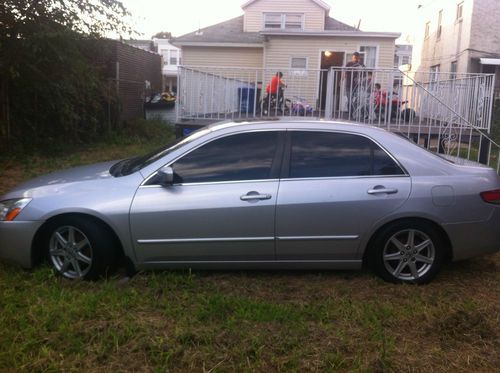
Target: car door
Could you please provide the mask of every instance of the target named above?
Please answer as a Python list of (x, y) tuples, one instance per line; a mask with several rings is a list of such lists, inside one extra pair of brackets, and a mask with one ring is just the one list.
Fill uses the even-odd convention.
[(138, 262), (245, 261), (260, 261), (275, 260), (275, 210), (285, 131), (255, 131), (229, 135), (215, 139), (193, 150), (171, 164), (174, 172), (174, 184), (169, 186), (156, 185), (154, 179), (139, 188), (131, 206), (130, 221), (132, 235)]
[(411, 186), (410, 178), (394, 159), (383, 149), (369, 138), (357, 134), (322, 131), (289, 131), (285, 153), (283, 177), (280, 184), (276, 216), (277, 260), (322, 260), (357, 261), (359, 242), (376, 221), (396, 210), (408, 199)]

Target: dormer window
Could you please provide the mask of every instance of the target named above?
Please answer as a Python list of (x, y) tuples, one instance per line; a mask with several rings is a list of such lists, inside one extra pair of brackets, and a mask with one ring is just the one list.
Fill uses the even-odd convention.
[(303, 30), (303, 23), (304, 15), (296, 13), (264, 13), (264, 29), (276, 29), (299, 30)]

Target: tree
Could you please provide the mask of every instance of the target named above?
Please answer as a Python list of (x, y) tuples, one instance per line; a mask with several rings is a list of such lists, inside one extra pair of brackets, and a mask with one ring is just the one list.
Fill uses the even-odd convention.
[(156, 38), (161, 39), (171, 39), (172, 37), (171, 32), (161, 31), (152, 36), (152, 39)]
[(129, 14), (121, 1), (117, 0), (3, 0), (0, 6), (0, 138), (18, 134), (38, 136), (50, 128), (55, 133), (64, 134), (89, 120), (89, 116), (96, 108), (99, 88), (99, 79), (88, 58), (92, 48), (91, 44), (84, 42), (99, 37), (109, 32), (122, 33), (131, 33), (124, 20)]

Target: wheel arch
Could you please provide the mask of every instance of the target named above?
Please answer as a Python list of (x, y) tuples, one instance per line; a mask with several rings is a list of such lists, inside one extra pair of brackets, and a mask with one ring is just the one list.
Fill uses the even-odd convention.
[(418, 217), (407, 217), (395, 219), (385, 223), (376, 230), (371, 236), (364, 248), (363, 257), (363, 266), (367, 267), (368, 256), (373, 245), (378, 236), (383, 232), (389, 227), (394, 224), (399, 223), (408, 223), (421, 222), (432, 225), (440, 235), (443, 239), (445, 243), (445, 261), (450, 262), (453, 258), (453, 250), (451, 241), (447, 233), (441, 225), (432, 220), (426, 218)]
[(32, 265), (34, 266), (41, 263), (44, 258), (44, 252), (43, 243), (47, 236), (48, 233), (47, 228), (55, 221), (69, 217), (79, 217), (94, 221), (106, 229), (115, 242), (120, 258), (126, 258), (123, 246), (118, 236), (109, 224), (102, 219), (93, 215), (85, 213), (60, 213), (62, 214), (55, 215), (46, 220), (37, 231), (33, 239), (31, 249)]

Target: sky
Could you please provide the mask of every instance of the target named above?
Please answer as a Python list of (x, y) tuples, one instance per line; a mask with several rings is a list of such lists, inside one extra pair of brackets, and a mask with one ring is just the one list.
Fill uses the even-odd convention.
[[(141, 34), (133, 38), (140, 39), (148, 39), (158, 31), (169, 31), (174, 36), (179, 36), (213, 24), (218, 23), (243, 14), (241, 7), (247, 0), (121, 0), (132, 14), (132, 26)], [(330, 16), (350, 25), (357, 25), (361, 19), (361, 31), (399, 32), (403, 34), (398, 42), (412, 42), (408, 37), (415, 26), (415, 15), (418, 4), (426, 4), (435, 0), (323, 0), (330, 5)]]

